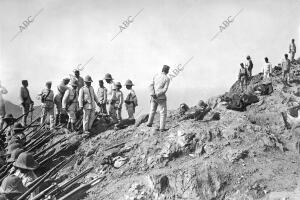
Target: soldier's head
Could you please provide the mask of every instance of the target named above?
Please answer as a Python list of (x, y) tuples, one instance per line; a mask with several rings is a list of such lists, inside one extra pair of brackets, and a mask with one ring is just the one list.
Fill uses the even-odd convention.
[(243, 69), (244, 67), (244, 63), (240, 63), (240, 65)]
[(162, 69), (162, 73), (163, 72), (166, 74), (170, 73), (169, 72), (170, 67), (166, 65), (164, 65)]
[(105, 74), (105, 77), (104, 78), (107, 83), (111, 83), (113, 79), (111, 74), (109, 73)]
[(86, 86), (90, 87), (92, 82), (93, 82), (91, 76), (87, 75), (84, 80), (84, 81), (86, 85)]
[(102, 87), (103, 87), (104, 83), (103, 80), (99, 80), (99, 86)]
[(266, 63), (268, 63), (268, 58), (266, 57), (264, 58)]
[(115, 84), (115, 88), (118, 92), (122, 87), (122, 86), (120, 82), (116, 82)]
[(288, 59), (288, 54), (283, 55), (285, 56), (285, 59)]
[(79, 78), (78, 77), (80, 76), (80, 71), (79, 70), (75, 70), (74, 73), (75, 77)]
[(52, 85), (52, 82), (51, 81), (47, 81), (45, 85), (47, 89), (51, 89)]
[(292, 41), (293, 44), (295, 40), (294, 39), (290, 40)]
[(64, 78), (63, 81), (64, 85), (68, 85), (70, 81), (70, 78)]
[(252, 59), (251, 58), (249, 55), (245, 58), (248, 60)]
[(24, 87), (28, 87), (28, 81), (26, 80), (22, 80), (22, 84)]
[(132, 81), (128, 79), (125, 83), (125, 85), (127, 89), (131, 89), (133, 85)]

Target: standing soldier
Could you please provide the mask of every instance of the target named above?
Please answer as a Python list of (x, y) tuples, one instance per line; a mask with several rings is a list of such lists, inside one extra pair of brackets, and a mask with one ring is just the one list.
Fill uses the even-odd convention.
[(114, 87), (116, 95), (116, 99), (115, 108), (117, 112), (117, 118), (120, 122), (122, 119), (122, 109), (123, 101), (124, 97), (123, 99), (123, 94), (121, 90), (122, 86), (120, 82), (116, 82), (115, 87)]
[(1, 85), (1, 80), (0, 82), (0, 131), (3, 127), (3, 118), (4, 118), (6, 113), (5, 106), (5, 102), (2, 96), (3, 94), (7, 94), (8, 90), (7, 92), (6, 88)]
[(288, 54), (283, 55), (285, 56), (284, 60), (282, 61), (283, 77), (284, 81), (287, 83), (291, 82), (290, 81), (290, 60), (288, 58)]
[(148, 121), (147, 124), (148, 127), (151, 127), (153, 123), (154, 118), (157, 108), (160, 110), (160, 125), (159, 129), (161, 132), (166, 131), (165, 127), (167, 114), (167, 101), (166, 92), (167, 92), (170, 81), (170, 79), (167, 75), (169, 72), (170, 67), (166, 65), (164, 65), (162, 69), (162, 73), (160, 75), (156, 75), (153, 79), (153, 80), (150, 86), (151, 96), (151, 108)]
[(253, 77), (252, 76), (253, 63), (250, 56), (248, 55), (246, 59), (247, 59), (246, 67), (247, 67), (249, 78)]
[(127, 96), (125, 100), (125, 106), (128, 113), (128, 118), (130, 119), (134, 119), (135, 108), (138, 104), (137, 102), (137, 98), (133, 89), (132, 88), (133, 84), (131, 80), (127, 80), (125, 83), (126, 89), (130, 92), (127, 95)]
[(42, 110), (41, 123), (42, 125), (45, 121), (48, 115), (49, 115), (50, 121), (50, 130), (54, 128), (54, 94), (52, 90), (51, 91), (52, 82), (48, 81), (47, 83), (46, 81), (46, 88), (42, 90), (41, 94), (38, 96), (41, 96)]
[(115, 107), (116, 97), (114, 89), (113, 91), (114, 85), (113, 79), (111, 75), (112, 74), (107, 73), (104, 78), (106, 81), (107, 85), (106, 89), (107, 87), (107, 110), (110, 117), (112, 118), (114, 124), (115, 123), (118, 121), (117, 119)]
[(78, 97), (77, 82), (76, 80), (72, 80), (71, 83), (71, 87), (67, 90), (66, 91), (63, 97), (62, 104), (62, 109), (68, 113), (69, 119), (67, 128), (73, 132), (74, 130), (76, 119), (76, 114), (78, 107)]
[(107, 100), (107, 90), (104, 86), (104, 84), (103, 80), (99, 80), (99, 87), (97, 91), (97, 97), (100, 103), (100, 107), (99, 110), (101, 114), (107, 114), (106, 106)]
[(26, 126), (27, 122), (27, 118), (29, 110), (32, 110), (34, 103), (31, 98), (28, 89), (28, 81), (26, 80), (22, 80), (22, 86), (20, 92), (21, 107), (22, 107), (23, 120), (22, 119), (23, 126)]
[(238, 78), (239, 82), (240, 80), (240, 85), (243, 92), (244, 92), (244, 88), (245, 86), (247, 91), (247, 77), (248, 77), (247, 73), (247, 69), (245, 68), (243, 63), (240, 63), (241, 69), (240, 67)]
[(68, 89), (67, 85), (69, 84), (70, 80), (69, 78), (64, 78), (62, 82), (57, 86), (58, 93), (56, 94), (54, 98), (54, 102), (56, 106), (56, 113), (55, 122), (55, 126), (60, 125), (62, 122), (62, 99), (66, 90)]
[(271, 72), (272, 70), (272, 66), (270, 62), (269, 62), (267, 57), (265, 57), (265, 62), (263, 68), (263, 78), (264, 80), (268, 80), (270, 77)]
[(294, 62), (295, 61), (294, 56), (295, 58), (296, 48), (296, 47), (294, 39), (293, 40), (292, 38), (291, 43), (289, 46), (290, 60), (292, 62)]
[(74, 78), (77, 82), (77, 86), (79, 91), (84, 85), (84, 81), (82, 77), (80, 75), (80, 71), (79, 70), (75, 70), (74, 73), (75, 77)]
[(92, 86), (91, 85), (92, 81), (91, 76), (87, 75), (84, 80), (85, 84), (85, 86), (80, 89), (79, 92), (79, 98), (78, 98), (80, 110), (83, 110), (83, 130), (85, 135), (87, 136), (90, 134), (90, 130), (92, 127), (93, 123), (95, 119), (95, 113), (96, 103), (100, 108), (100, 104), (99, 102)]

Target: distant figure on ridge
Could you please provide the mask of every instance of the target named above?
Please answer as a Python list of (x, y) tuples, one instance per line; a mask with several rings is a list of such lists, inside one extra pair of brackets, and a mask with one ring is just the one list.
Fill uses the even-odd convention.
[(291, 43), (289, 46), (290, 60), (292, 62), (294, 62), (295, 61), (294, 56), (295, 58), (296, 49), (295, 40), (293, 39), (292, 38)]
[(245, 68), (243, 63), (240, 63), (241, 68), (240, 68), (239, 72), (238, 79), (239, 80), (242, 91), (244, 92), (244, 87), (245, 87), (247, 91), (247, 77), (248, 79), (247, 69)]
[(285, 56), (284, 60), (282, 62), (283, 78), (283, 79), (286, 83), (290, 83), (290, 66), (291, 64), (289, 59), (288, 58), (288, 54), (283, 55)]
[(97, 91), (97, 97), (100, 103), (99, 113), (100, 112), (102, 114), (107, 114), (106, 106), (107, 100), (107, 90), (104, 86), (104, 84), (103, 80), (99, 80), (99, 87)]
[(114, 90), (113, 91), (114, 85), (113, 79), (111, 74), (107, 73), (104, 78), (107, 84), (107, 111), (113, 122), (114, 123), (118, 123), (117, 116), (115, 108), (116, 98), (116, 94)]
[(151, 127), (153, 123), (154, 118), (157, 108), (159, 109), (160, 113), (160, 125), (159, 130), (163, 132), (167, 130), (165, 127), (166, 123), (167, 111), (167, 100), (166, 93), (168, 89), (170, 81), (170, 79), (167, 75), (169, 72), (170, 67), (166, 65), (164, 65), (162, 69), (162, 73), (160, 75), (156, 75), (153, 79), (152, 83), (150, 84), (151, 108), (148, 121), (147, 124), (148, 127)]
[(250, 79), (252, 76), (253, 63), (250, 56), (248, 55), (246, 59), (247, 59), (246, 67), (248, 71), (248, 75)]
[(28, 81), (26, 80), (22, 80), (22, 86), (20, 90), (20, 96), (22, 111), (23, 116), (24, 114), (22, 121), (23, 126), (26, 126), (27, 124), (27, 118), (29, 110), (32, 110), (34, 103), (31, 98), (29, 93), (28, 86)]
[(265, 80), (269, 80), (271, 72), (272, 72), (272, 66), (267, 57), (264, 58), (265, 62), (263, 66), (263, 79)]
[(5, 102), (2, 96), (3, 94), (7, 94), (7, 92), (8, 92), (6, 88), (1, 85), (1, 81), (0, 83), (0, 131), (3, 127), (3, 118), (5, 117), (6, 113), (5, 106)]
[(68, 91), (68, 87), (67, 85), (69, 84), (70, 80), (69, 78), (64, 78), (61, 83), (57, 86), (57, 91), (58, 91), (54, 98), (54, 102), (56, 106), (56, 113), (55, 122), (55, 126), (60, 125), (61, 125), (62, 121), (62, 99), (66, 91), (67, 89)]
[(80, 71), (79, 70), (75, 70), (74, 73), (75, 77), (74, 77), (77, 82), (78, 88), (79, 91), (84, 85), (84, 80), (80, 75)]

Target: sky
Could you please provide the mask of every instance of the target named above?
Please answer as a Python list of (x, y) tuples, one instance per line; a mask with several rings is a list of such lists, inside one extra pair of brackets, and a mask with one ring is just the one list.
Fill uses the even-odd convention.
[[(68, 77), (77, 66), (87, 64), (81, 72), (82, 76), (91, 75), (94, 81), (93, 86), (97, 90), (97, 81), (103, 78), (106, 73), (111, 73), (115, 81), (120, 81), (123, 85), (127, 79), (131, 79), (140, 100), (140, 109), (148, 110), (149, 98), (148, 86), (154, 75), (160, 73), (163, 65), (169, 65), (172, 71), (179, 65), (189, 61), (170, 83), (168, 94), (168, 108), (176, 108), (181, 103), (195, 104), (200, 100), (223, 93), (236, 81), (239, 69), (239, 63), (244, 62), (247, 55), (252, 57), (254, 64), (253, 74), (261, 72), (264, 57), (268, 57), (273, 65), (279, 63), (287, 51), (291, 39), (295, 38), (297, 46), (300, 46), (300, 0), (152, 0), (44, 0), (0, 0), (0, 79), (3, 85), (8, 89), (8, 94), (4, 97), (14, 103), (20, 103), (18, 97), (22, 79), (29, 80), (29, 89), (35, 102), (39, 104), (35, 97), (43, 88), (46, 81), (52, 81), (54, 90), (64, 77)], [(220, 32), (220, 27), (226, 19), (231, 19), (231, 23)], [(32, 22), (20, 32), (20, 27), (27, 18)], [(130, 23), (124, 26), (123, 22), (129, 19)]]

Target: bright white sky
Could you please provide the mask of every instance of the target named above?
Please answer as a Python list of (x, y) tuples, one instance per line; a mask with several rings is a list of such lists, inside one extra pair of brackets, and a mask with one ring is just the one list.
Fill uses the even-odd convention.
[[(288, 50), (291, 38), (295, 38), (297, 46), (299, 46), (300, 16), (300, 0), (180, 0), (88, 0), (0, 0), (0, 79), (9, 92), (6, 96), (7, 100), (17, 103), (21, 79), (29, 79), (29, 88), (33, 97), (44, 87), (44, 83), (49, 80), (53, 81), (54, 87), (79, 64), (85, 64), (92, 56), (93, 58), (82, 72), (83, 76), (90, 74), (94, 80), (93, 86), (97, 89), (95, 81), (102, 79), (105, 73), (111, 73), (116, 81), (125, 82), (128, 78), (133, 80), (140, 98), (148, 99), (148, 92), (147, 87), (153, 75), (160, 72), (163, 65), (167, 64), (173, 68), (179, 64), (183, 64), (192, 57), (193, 58), (179, 75), (171, 81), (169, 104), (173, 108), (184, 100), (190, 103), (195, 103), (201, 98), (206, 98), (210, 95), (216, 95), (229, 89), (237, 77), (239, 63), (243, 61), (248, 53), (253, 58), (255, 74), (261, 70), (264, 57), (268, 57), (273, 64), (277, 64)], [(12, 41), (13, 36), (19, 31), (19, 27), (25, 19), (36, 14), (40, 9), (44, 9), (27, 28)], [(212, 41), (213, 36), (217, 33), (222, 22), (230, 16), (236, 15), (242, 9), (242, 11), (229, 26)], [(124, 30), (112, 41), (110, 40), (120, 31), (119, 26), (130, 16), (136, 15), (142, 8), (143, 10), (128, 27)], [(175, 94), (181, 95), (177, 99)]]

